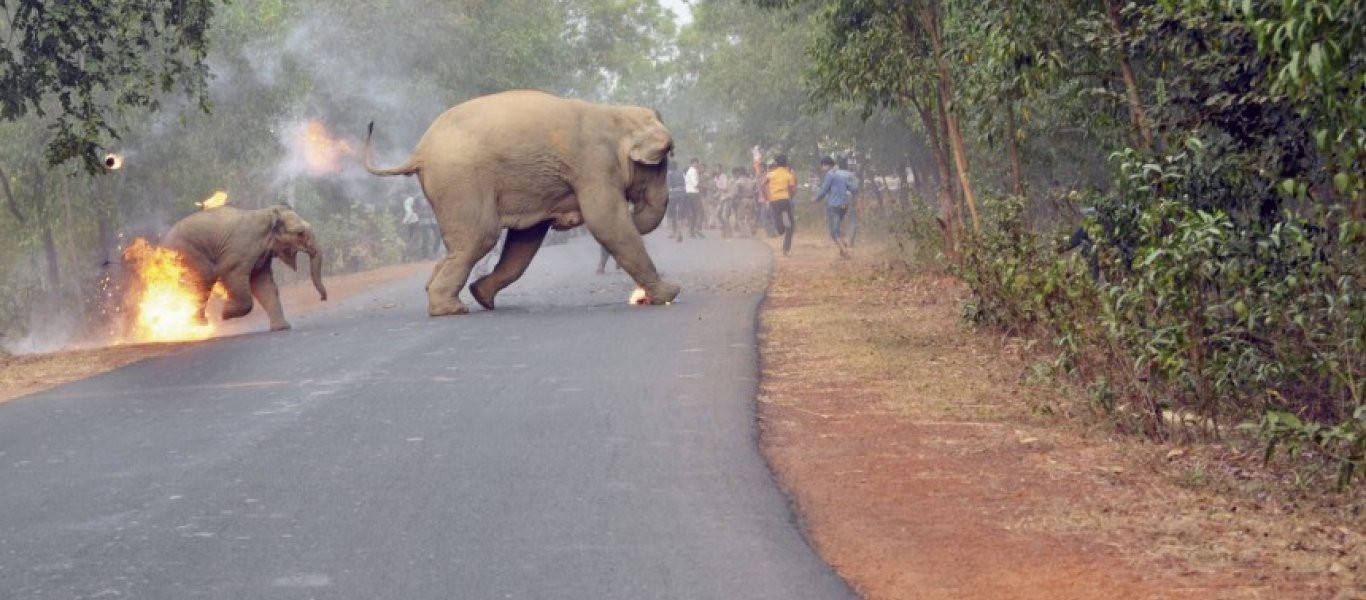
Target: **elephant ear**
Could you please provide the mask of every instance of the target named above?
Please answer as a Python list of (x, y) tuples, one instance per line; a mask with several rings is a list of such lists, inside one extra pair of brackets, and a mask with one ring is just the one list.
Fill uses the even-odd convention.
[(628, 155), (631, 160), (638, 163), (649, 165), (658, 165), (664, 161), (673, 148), (673, 141), (670, 133), (660, 122), (656, 121), (635, 132), (631, 137)]
[(287, 265), (292, 270), (297, 271), (297, 262), (296, 258), (297, 250), (294, 245), (281, 239), (298, 227), (293, 227), (291, 221), (302, 221), (287, 205), (277, 205), (271, 208), (271, 227), (272, 247), (274, 255)]

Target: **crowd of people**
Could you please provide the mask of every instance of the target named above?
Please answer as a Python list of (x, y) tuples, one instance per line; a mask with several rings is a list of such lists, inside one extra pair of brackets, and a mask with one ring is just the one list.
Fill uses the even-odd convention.
[[(766, 166), (756, 147), (752, 169), (740, 167), (727, 168), (720, 164), (707, 165), (693, 157), (681, 172), (674, 163), (669, 166), (668, 179), (671, 200), (668, 212), (669, 236), (680, 243), (685, 238), (704, 238), (707, 229), (719, 230), (721, 237), (740, 235), (757, 236), (761, 229), (770, 237), (783, 237), (783, 255), (790, 256), (795, 226), (794, 205), (799, 182), (785, 154), (776, 154)], [(827, 156), (820, 163), (821, 183), (812, 201), (825, 203), (829, 233), (841, 256), (847, 258), (858, 234), (857, 203), (859, 184), (857, 176), (849, 170), (846, 163)]]

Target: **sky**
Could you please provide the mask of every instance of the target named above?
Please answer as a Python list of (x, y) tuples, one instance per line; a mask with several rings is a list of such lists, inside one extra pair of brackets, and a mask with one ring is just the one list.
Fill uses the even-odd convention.
[(676, 16), (676, 21), (680, 26), (691, 22), (691, 10), (689, 6), (689, 0), (661, 0), (661, 4), (666, 8), (673, 11)]

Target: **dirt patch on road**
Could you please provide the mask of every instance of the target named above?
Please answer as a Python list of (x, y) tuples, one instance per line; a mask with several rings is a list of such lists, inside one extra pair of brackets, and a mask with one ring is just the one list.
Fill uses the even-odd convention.
[[(99, 374), (142, 360), (168, 354), (192, 344), (181, 343), (137, 344), (81, 349), (40, 354), (0, 355), (0, 402), (20, 397)], [(364, 272), (327, 277), (325, 281), (331, 303), (343, 300), (384, 284), (432, 270), (432, 263), (411, 263), (386, 267)], [(308, 279), (281, 285), (281, 295), (287, 316), (305, 314), (325, 307)], [(254, 312), (246, 319), (265, 319)]]
[(763, 381), (759, 401), (762, 446), (773, 468), (792, 497), (817, 550), (867, 599), (928, 598), (1359, 598), (1365, 544), (1360, 529), (1314, 517), (1174, 483), (1163, 450), (1031, 413), (1049, 391), (1020, 383), (1029, 363), (1021, 342), (964, 330), (957, 318), (961, 286), (948, 277), (887, 278), (862, 248), (854, 261), (840, 261), (827, 241), (800, 237), (792, 258), (776, 258), (774, 279), (762, 316)]

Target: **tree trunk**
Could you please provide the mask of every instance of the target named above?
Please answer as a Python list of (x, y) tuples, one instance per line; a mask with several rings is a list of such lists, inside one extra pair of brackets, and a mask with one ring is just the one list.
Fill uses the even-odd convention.
[(1105, 0), (1105, 4), (1108, 20), (1120, 43), (1119, 60), (1122, 78), (1125, 84), (1127, 101), (1135, 137), (1135, 145), (1144, 150), (1152, 150), (1154, 141), (1147, 115), (1140, 96), (1136, 76), (1127, 51), (1124, 47), (1124, 31), (1120, 6), (1113, 0)]
[(942, 138), (944, 124), (943, 111), (932, 112), (921, 100), (912, 97), (911, 101), (921, 119), (922, 125), (928, 137), (938, 172), (938, 185), (937, 195), (940, 201), (941, 213), (940, 225), (944, 232), (945, 240), (945, 255), (951, 257), (956, 257), (956, 233), (961, 225), (958, 215), (956, 198), (952, 186), (952, 175), (948, 157)]
[[(898, 180), (900, 184), (898, 188), (898, 199), (903, 210), (910, 209), (910, 183), (907, 172), (910, 167), (910, 158), (908, 154), (903, 154), (899, 157), (897, 166), (898, 170)], [(919, 182), (919, 178), (917, 178), (917, 183)]]
[(59, 258), (52, 228), (51, 217), (52, 211), (47, 201), (46, 180), (42, 164), (36, 161), (31, 164), (30, 168), (33, 178), (33, 205), (34, 209), (32, 215), (40, 224), (44, 255), (46, 263), (47, 284), (46, 288), (50, 293), (58, 290), (60, 277)]
[(51, 225), (47, 219), (43, 219), (41, 224), (43, 246), (46, 263), (47, 280), (48, 284), (47, 289), (51, 292), (55, 292), (58, 290), (60, 274), (59, 268), (58, 255), (52, 230)]
[(3, 168), (0, 168), (0, 188), (4, 192), (9, 210), (15, 219), (20, 224), (24, 224), (25, 220), (24, 216), (20, 210), (18, 204), (11, 187), (8, 174)]
[(1017, 127), (1015, 118), (1014, 99), (1007, 99), (1005, 103), (1005, 111), (1006, 141), (1011, 170), (1011, 187), (1013, 195), (1021, 197), (1025, 194), (1021, 160), (1017, 136)]
[(945, 56), (939, 23), (939, 12), (933, 3), (927, 3), (916, 13), (922, 28), (928, 36), (938, 73), (937, 87), (941, 104), (944, 108), (948, 140), (957, 172), (959, 185), (971, 216), (974, 231), (980, 231), (980, 222), (970, 178), (969, 164), (963, 139), (952, 86), (951, 73)]
[(960, 180), (954, 176), (954, 171), (951, 160), (952, 151), (949, 147), (949, 134), (947, 112), (944, 105), (936, 94), (936, 126), (939, 151), (937, 156), (939, 163), (940, 175), (947, 198), (943, 201), (952, 203), (945, 205), (951, 207), (949, 213), (952, 218), (952, 222), (957, 231), (961, 231), (964, 227), (962, 216), (963, 193)]

